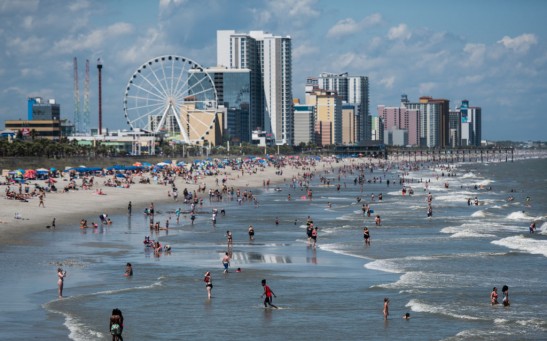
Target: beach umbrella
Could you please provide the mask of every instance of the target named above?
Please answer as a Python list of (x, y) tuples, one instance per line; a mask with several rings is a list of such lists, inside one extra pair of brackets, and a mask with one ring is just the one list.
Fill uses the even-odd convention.
[(142, 167), (142, 163), (138, 162), (136, 162), (132, 165), (138, 167)]
[(31, 169), (27, 170), (26, 170), (23, 176), (24, 176), (24, 178), (28, 179), (32, 179), (36, 178), (36, 171)]
[(43, 168), (38, 168), (40, 169), (36, 169), (36, 172), (50, 172), (48, 170)]
[(50, 171), (53, 172), (57, 171), (57, 169), (55, 168), (50, 168)]
[(151, 164), (147, 162), (143, 162), (142, 165), (142, 166), (147, 167), (151, 167), (152, 165)]

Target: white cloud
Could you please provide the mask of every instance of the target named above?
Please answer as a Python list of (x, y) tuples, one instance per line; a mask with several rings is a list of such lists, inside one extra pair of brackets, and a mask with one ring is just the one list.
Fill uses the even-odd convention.
[(313, 6), (317, 4), (317, 0), (301, 0), (297, 1), (291, 0), (277, 0), (269, 2), (269, 7), (275, 12), (277, 16), (301, 17), (317, 17), (320, 13)]
[(9, 0), (0, 0), (0, 12), (4, 13), (7, 12), (33, 12), (37, 10), (39, 5), (39, 0), (25, 0), (21, 1)]
[(469, 43), (465, 45), (463, 50), (468, 56), (467, 60), (463, 61), (463, 65), (467, 67), (477, 67), (482, 65), (484, 61), (486, 54), (487, 50), (485, 44), (477, 44)]
[(103, 29), (98, 29), (86, 34), (82, 34), (65, 38), (54, 43), (53, 53), (70, 53), (83, 50), (90, 49), (96, 50), (102, 46), (104, 41), (131, 33), (133, 31), (133, 27), (131, 24), (120, 22), (111, 25)]
[(31, 30), (33, 27), (33, 17), (31, 16), (27, 16), (23, 19), (22, 23), (22, 27), (27, 30)]
[(356, 33), (361, 31), (366, 28), (371, 27), (380, 23), (381, 23), (382, 19), (381, 14), (376, 13), (362, 19), (362, 20), (358, 22), (351, 18), (346, 18), (339, 21), (333, 26), (329, 29), (327, 33), (327, 37), (336, 37), (348, 35)]
[(392, 89), (394, 85), (395, 81), (395, 76), (389, 76), (384, 78), (383, 78), (378, 82), (381, 84), (387, 89)]
[(523, 34), (514, 38), (508, 37), (510, 36), (505, 36), (500, 40), (498, 42), (507, 48), (512, 50), (516, 52), (522, 52), (524, 53), (528, 51), (531, 46), (537, 44), (537, 37), (533, 34)]
[(436, 83), (432, 82), (425, 82), (419, 84), (419, 89), (420, 95), (429, 95), (434, 88), (436, 87)]
[(467, 85), (474, 84), (481, 82), (484, 80), (484, 76), (483, 75), (475, 74), (473, 75), (469, 75), (458, 79), (458, 85), (463, 86)]
[(35, 54), (40, 52), (44, 50), (45, 44), (45, 40), (46, 39), (34, 36), (30, 36), (25, 39), (17, 37), (8, 41), (7, 42), (8, 49), (5, 51), (9, 55), (26, 55)]
[(81, 0), (72, 2), (68, 5), (68, 9), (72, 12), (76, 12), (84, 10), (90, 7), (90, 3), (86, 0)]
[(388, 39), (393, 40), (408, 40), (412, 35), (408, 28), (406, 24), (402, 23), (397, 26), (390, 28), (388, 32)]
[(293, 60), (298, 60), (304, 56), (309, 55), (317, 54), (319, 53), (319, 49), (316, 45), (307, 43), (304, 43), (292, 48), (292, 54)]

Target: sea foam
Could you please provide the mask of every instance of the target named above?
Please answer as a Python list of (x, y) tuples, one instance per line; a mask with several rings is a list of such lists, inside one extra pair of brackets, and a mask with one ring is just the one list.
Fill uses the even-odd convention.
[(514, 249), (526, 252), (532, 254), (539, 254), (547, 257), (547, 240), (539, 240), (534, 238), (526, 237), (522, 235), (518, 235), (497, 240), (490, 242), (494, 244), (507, 247), (511, 249)]

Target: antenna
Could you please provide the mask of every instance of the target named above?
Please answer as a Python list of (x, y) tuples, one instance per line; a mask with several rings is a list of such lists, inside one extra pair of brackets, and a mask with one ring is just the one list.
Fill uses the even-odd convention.
[(75, 132), (80, 132), (80, 97), (79, 93), (78, 70), (77, 59), (75, 56), (73, 59), (73, 69), (74, 95), (73, 93), (74, 99), (74, 116), (73, 120), (74, 124), (74, 128)]
[(102, 135), (102, 62), (100, 58), (97, 59), (98, 79), (98, 106), (99, 130), (98, 135)]
[(90, 60), (86, 59), (85, 73), (84, 86), (84, 96), (83, 101), (84, 99), (83, 108), (83, 124), (82, 131), (86, 133), (87, 133), (89, 127), (90, 119), (89, 93), (89, 80), (90, 82), (89, 75), (89, 61)]

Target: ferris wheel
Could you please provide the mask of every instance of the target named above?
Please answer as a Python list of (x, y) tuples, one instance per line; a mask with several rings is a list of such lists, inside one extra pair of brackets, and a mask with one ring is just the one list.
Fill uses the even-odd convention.
[(127, 123), (131, 128), (131, 130), (140, 129), (147, 132), (166, 133), (170, 138), (180, 140), (186, 143), (201, 143), (214, 127), (217, 109), (217, 99), (216, 90), (209, 74), (199, 64), (185, 57), (170, 55), (166, 55), (151, 59), (139, 67), (130, 78), (126, 87), (124, 99), (124, 112)]

